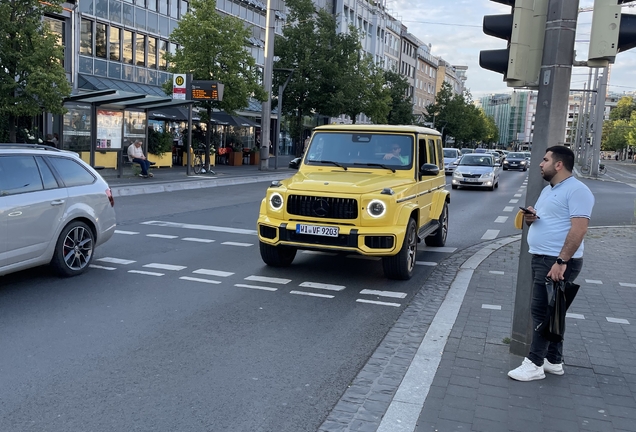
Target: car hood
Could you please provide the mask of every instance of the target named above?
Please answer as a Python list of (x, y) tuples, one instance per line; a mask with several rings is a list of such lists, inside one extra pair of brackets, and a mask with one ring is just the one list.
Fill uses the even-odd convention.
[(444, 157), (444, 164), (446, 165), (450, 163), (452, 163), (458, 159), (460, 158), (452, 157), (450, 158)]
[(379, 191), (385, 188), (396, 188), (400, 186), (405, 186), (414, 183), (414, 179), (401, 178), (378, 173), (377, 171), (371, 172), (359, 172), (349, 170), (340, 172), (299, 172), (289, 179), (286, 183), (288, 190), (298, 192), (298, 191), (331, 193), (352, 194), (362, 194)]
[(458, 172), (464, 174), (483, 174), (488, 173), (493, 171), (493, 167), (485, 166), (477, 166), (461, 165), (457, 167), (455, 172)]

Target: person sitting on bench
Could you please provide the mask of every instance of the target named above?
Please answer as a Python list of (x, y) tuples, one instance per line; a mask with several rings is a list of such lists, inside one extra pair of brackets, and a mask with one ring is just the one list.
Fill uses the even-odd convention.
[(148, 172), (149, 167), (152, 163), (148, 161), (143, 152), (141, 140), (138, 140), (134, 142), (134, 144), (129, 146), (127, 151), (129, 160), (130, 162), (139, 164), (141, 168), (141, 172), (140, 176), (145, 177), (143, 178), (153, 177), (153, 174)]

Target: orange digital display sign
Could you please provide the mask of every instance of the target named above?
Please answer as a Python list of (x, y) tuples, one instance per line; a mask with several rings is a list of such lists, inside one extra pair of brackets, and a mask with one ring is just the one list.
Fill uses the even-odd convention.
[(214, 82), (206, 81), (193, 80), (191, 88), (191, 94), (192, 100), (211, 101), (220, 101), (218, 83)]

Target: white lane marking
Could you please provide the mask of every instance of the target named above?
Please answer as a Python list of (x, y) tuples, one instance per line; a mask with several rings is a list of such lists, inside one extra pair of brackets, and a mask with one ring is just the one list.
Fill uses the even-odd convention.
[(488, 272), (491, 274), (502, 275), (504, 274), (504, 271), (500, 271), (492, 270)]
[(255, 230), (242, 229), (226, 227), (192, 224), (158, 221), (147, 221), (141, 223), (143, 224), (164, 227), (178, 228), (195, 230), (210, 231), (238, 234), (257, 235), (257, 231)]
[(356, 302), (371, 304), (379, 305), (396, 307), (400, 307), (401, 305), (402, 304), (396, 303), (386, 302), (369, 300), (363, 299), (356, 299)]
[(500, 305), (496, 305), (482, 304), (482, 309), (499, 310), (501, 310), (501, 306)]
[(383, 297), (398, 298), (404, 298), (408, 295), (405, 293), (399, 292), (381, 291), (375, 290), (363, 289), (360, 293), (360, 294), (365, 295), (374, 295)]
[(431, 252), (450, 253), (453, 253), (458, 249), (454, 247), (440, 247), (426, 246), (422, 248), (418, 248), (418, 250), (426, 251)]
[(347, 255), (346, 258), (358, 259), (365, 260), (378, 261), (382, 259), (379, 257), (368, 256), (353, 254), (349, 255)]
[(277, 291), (277, 288), (268, 287), (252, 285), (244, 284), (234, 284), (235, 287), (241, 287), (245, 288), (262, 290), (267, 291)]
[(627, 283), (619, 282), (619, 285), (625, 287), (636, 287), (636, 284), (632, 283)]
[(195, 238), (186, 237), (181, 239), (185, 241), (195, 242), (206, 243), (211, 243), (216, 241), (211, 239)]
[(513, 196), (516, 198), (518, 198), (522, 196), (522, 194), (514, 194)]
[(582, 314), (570, 313), (566, 313), (566, 318), (581, 319), (585, 319), (584, 315)]
[(336, 253), (320, 251), (305, 250), (301, 252), (305, 254), (320, 255), (335, 256), (338, 254)]
[(203, 283), (214, 284), (220, 284), (223, 282), (214, 280), (200, 278), (188, 277), (189, 276), (184, 276), (179, 278), (179, 279), (189, 281), (199, 282)]
[(138, 232), (128, 231), (120, 230), (115, 230), (114, 232), (115, 234), (130, 235), (135, 235), (140, 233)]
[(208, 275), (211, 276), (226, 277), (230, 276), (234, 274), (233, 272), (220, 271), (216, 270), (202, 269), (198, 269), (192, 272), (198, 274)]
[(260, 282), (265, 282), (279, 284), (286, 284), (292, 281), (289, 279), (277, 278), (261, 276), (252, 275), (245, 278), (244, 279), (246, 280)]
[(174, 235), (155, 234), (148, 234), (145, 236), (155, 238), (174, 239), (179, 237)]
[(97, 259), (97, 261), (108, 262), (108, 263), (126, 265), (131, 264), (137, 262), (133, 260), (128, 260), (115, 258), (111, 257), (103, 257), (105, 258), (101, 258)]
[(416, 261), (415, 263), (416, 265), (431, 266), (436, 266), (439, 264), (435, 262), (420, 261)]
[(585, 282), (591, 284), (599, 284), (597, 285), (603, 284), (603, 282), (599, 280), (597, 280), (585, 279)]
[(90, 264), (89, 267), (91, 268), (107, 270), (116, 270), (116, 268), (114, 267), (109, 267), (92, 264)]
[(227, 245), (243, 247), (249, 247), (254, 245), (249, 243), (233, 242), (223, 242), (222, 245)]
[(498, 234), (499, 234), (500, 230), (487, 230), (483, 236), (480, 238), (483, 240), (489, 240), (497, 238)]
[(519, 202), (519, 199), (512, 199), (508, 202), (514, 204)]
[(178, 271), (182, 270), (188, 267), (184, 266), (175, 265), (167, 264), (155, 263), (151, 263), (149, 264), (143, 265), (143, 267), (148, 268), (154, 268), (163, 270)]
[(345, 286), (338, 285), (326, 284), (314, 282), (302, 282), (299, 286), (308, 288), (312, 288), (328, 290), (333, 291), (341, 291), (345, 289)]
[(515, 209), (514, 208), (513, 206), (508, 206), (504, 207), (503, 211), (506, 212), (511, 212)]
[(152, 272), (136, 270), (130, 270), (127, 272), (132, 273), (145, 275), (154, 276), (163, 276), (164, 274), (162, 273)]
[(334, 298), (334, 296), (332, 295), (323, 294), (315, 293), (300, 291), (293, 290), (289, 292), (291, 293), (289, 294), (294, 294), (308, 296), (323, 298)]
[(454, 325), (475, 269), (494, 252), (509, 243), (518, 240), (521, 236), (514, 236), (498, 240), (480, 250), (472, 256), (462, 265), (428, 329), (411, 363), (382, 420), (377, 432), (413, 432), (417, 427), (417, 421), (420, 415), (434, 378), (451, 331)]
[(630, 324), (630, 323), (627, 319), (608, 317), (606, 317), (606, 320), (611, 323), (626, 324)]
[(498, 216), (495, 220), (494, 222), (497, 223), (505, 223), (508, 219), (510, 217), (506, 216)]

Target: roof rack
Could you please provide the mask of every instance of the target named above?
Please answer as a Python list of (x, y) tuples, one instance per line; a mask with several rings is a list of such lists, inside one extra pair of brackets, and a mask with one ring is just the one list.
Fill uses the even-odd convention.
[(0, 148), (4, 148), (27, 149), (36, 149), (52, 151), (60, 152), (63, 151), (54, 147), (41, 144), (14, 143), (0, 143)]

